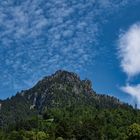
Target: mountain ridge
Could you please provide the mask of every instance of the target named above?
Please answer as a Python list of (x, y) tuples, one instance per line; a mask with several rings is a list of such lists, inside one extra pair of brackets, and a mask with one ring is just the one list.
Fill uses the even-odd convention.
[(121, 102), (117, 98), (106, 95), (98, 94), (92, 89), (92, 82), (89, 80), (81, 80), (79, 76), (75, 73), (61, 70), (59, 70), (50, 76), (46, 76), (36, 84), (36, 85), (31, 88), (27, 90), (22, 91), (18, 93), (14, 96), (9, 99), (3, 100), (0, 101), (1, 106), (0, 109), (1, 113), (0, 118), (0, 127), (4, 124), (13, 123), (15, 122), (26, 118), (26, 119), (38, 114), (42, 114), (46, 109), (55, 107), (58, 108), (63, 108), (64, 106), (81, 105), (87, 105), (90, 107), (94, 107), (98, 109), (103, 108), (107, 108), (109, 109), (122, 107), (123, 108), (134, 109), (129, 105), (125, 103)]

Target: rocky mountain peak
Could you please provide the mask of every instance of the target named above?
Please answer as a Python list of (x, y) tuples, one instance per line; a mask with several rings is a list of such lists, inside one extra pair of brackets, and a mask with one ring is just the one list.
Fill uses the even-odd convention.
[(87, 80), (81, 80), (79, 76), (76, 74), (75, 73), (62, 70), (59, 70), (57, 71), (53, 74), (51, 76), (47, 76), (45, 77), (36, 84), (30, 91), (32, 91), (33, 95), (34, 93), (35, 92), (45, 94), (47, 94), (54, 90), (54, 89), (65, 90), (63, 91), (67, 90), (67, 87), (72, 88), (70, 89), (77, 92), (75, 93), (82, 93), (80, 92), (85, 93), (83, 92), (89, 93), (93, 92), (92, 86), (92, 82), (91, 81), (86, 79)]
[(58, 78), (62, 80), (60, 81), (71, 82), (79, 82), (80, 80), (80, 78), (76, 73), (70, 72), (63, 70), (59, 70), (57, 71), (56, 71), (54, 75), (51, 76), (54, 78)]
[[(77, 97), (77, 95), (82, 96), (79, 94), (88, 95), (94, 93), (93, 88), (92, 90), (92, 85), (91, 81), (87, 80), (81, 80), (79, 76), (76, 74), (75, 73), (62, 70), (58, 70), (60, 71), (57, 71), (53, 74), (51, 76), (47, 76), (45, 77), (37, 83), (34, 87), (27, 91), (25, 95), (27, 99), (31, 102), (32, 105), (37, 106), (37, 108), (43, 108), (46, 103), (47, 101), (47, 103), (52, 105), (52, 99), (55, 99), (60, 97), (61, 95), (62, 97), (66, 98), (70, 98), (76, 95)], [(63, 96), (68, 96), (66, 97)], [(76, 101), (76, 98), (75, 99)]]

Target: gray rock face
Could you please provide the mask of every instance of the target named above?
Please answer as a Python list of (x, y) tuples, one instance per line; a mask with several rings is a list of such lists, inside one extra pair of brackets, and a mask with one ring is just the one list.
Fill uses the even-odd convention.
[[(78, 75), (72, 72), (69, 72), (60, 70), (51, 76), (44, 77), (43, 80), (39, 81), (33, 88), (25, 92), (25, 98), (27, 95), (27, 98), (31, 103), (33, 105), (38, 109), (41, 110), (43, 110), (46, 104), (52, 106), (52, 104), (54, 104), (55, 104), (55, 100), (53, 100), (53, 103), (52, 103), (52, 99), (60, 98), (58, 97), (60, 93), (65, 95), (66, 96), (74, 96), (80, 94), (89, 94), (93, 93), (94, 95), (94, 91), (92, 90), (92, 86), (91, 81), (87, 80), (83, 80), (83, 82)], [(66, 101), (64, 102), (67, 102), (67, 98)], [(60, 102), (59, 104), (61, 104)]]

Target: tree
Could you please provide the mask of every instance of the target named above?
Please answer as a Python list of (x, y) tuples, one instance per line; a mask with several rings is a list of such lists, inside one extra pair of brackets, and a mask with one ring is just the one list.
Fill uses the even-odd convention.
[(39, 131), (41, 132), (38, 132), (37, 136), (39, 140), (47, 140), (49, 138), (49, 134), (48, 136), (45, 132)]
[(140, 140), (140, 125), (136, 123), (133, 124), (129, 126), (127, 131), (128, 139), (129, 140)]

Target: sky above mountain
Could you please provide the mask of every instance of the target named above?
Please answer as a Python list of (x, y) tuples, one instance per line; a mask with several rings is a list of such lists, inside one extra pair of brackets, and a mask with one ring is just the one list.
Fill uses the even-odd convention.
[(34, 84), (44, 76), (49, 75), (60, 69), (62, 69), (75, 72), (80, 75), (82, 79), (86, 78), (92, 80), (94, 89), (99, 93), (103, 93), (117, 97), (121, 100), (133, 104), (136, 102), (140, 102), (140, 15), (139, 11), (140, 7), (140, 0), (71, 0), (38, 0), (40, 1), (32, 0), (8, 0), (4, 1), (0, 1), (0, 84), (0, 98), (4, 99), (13, 95), (18, 91), (32, 87)]

